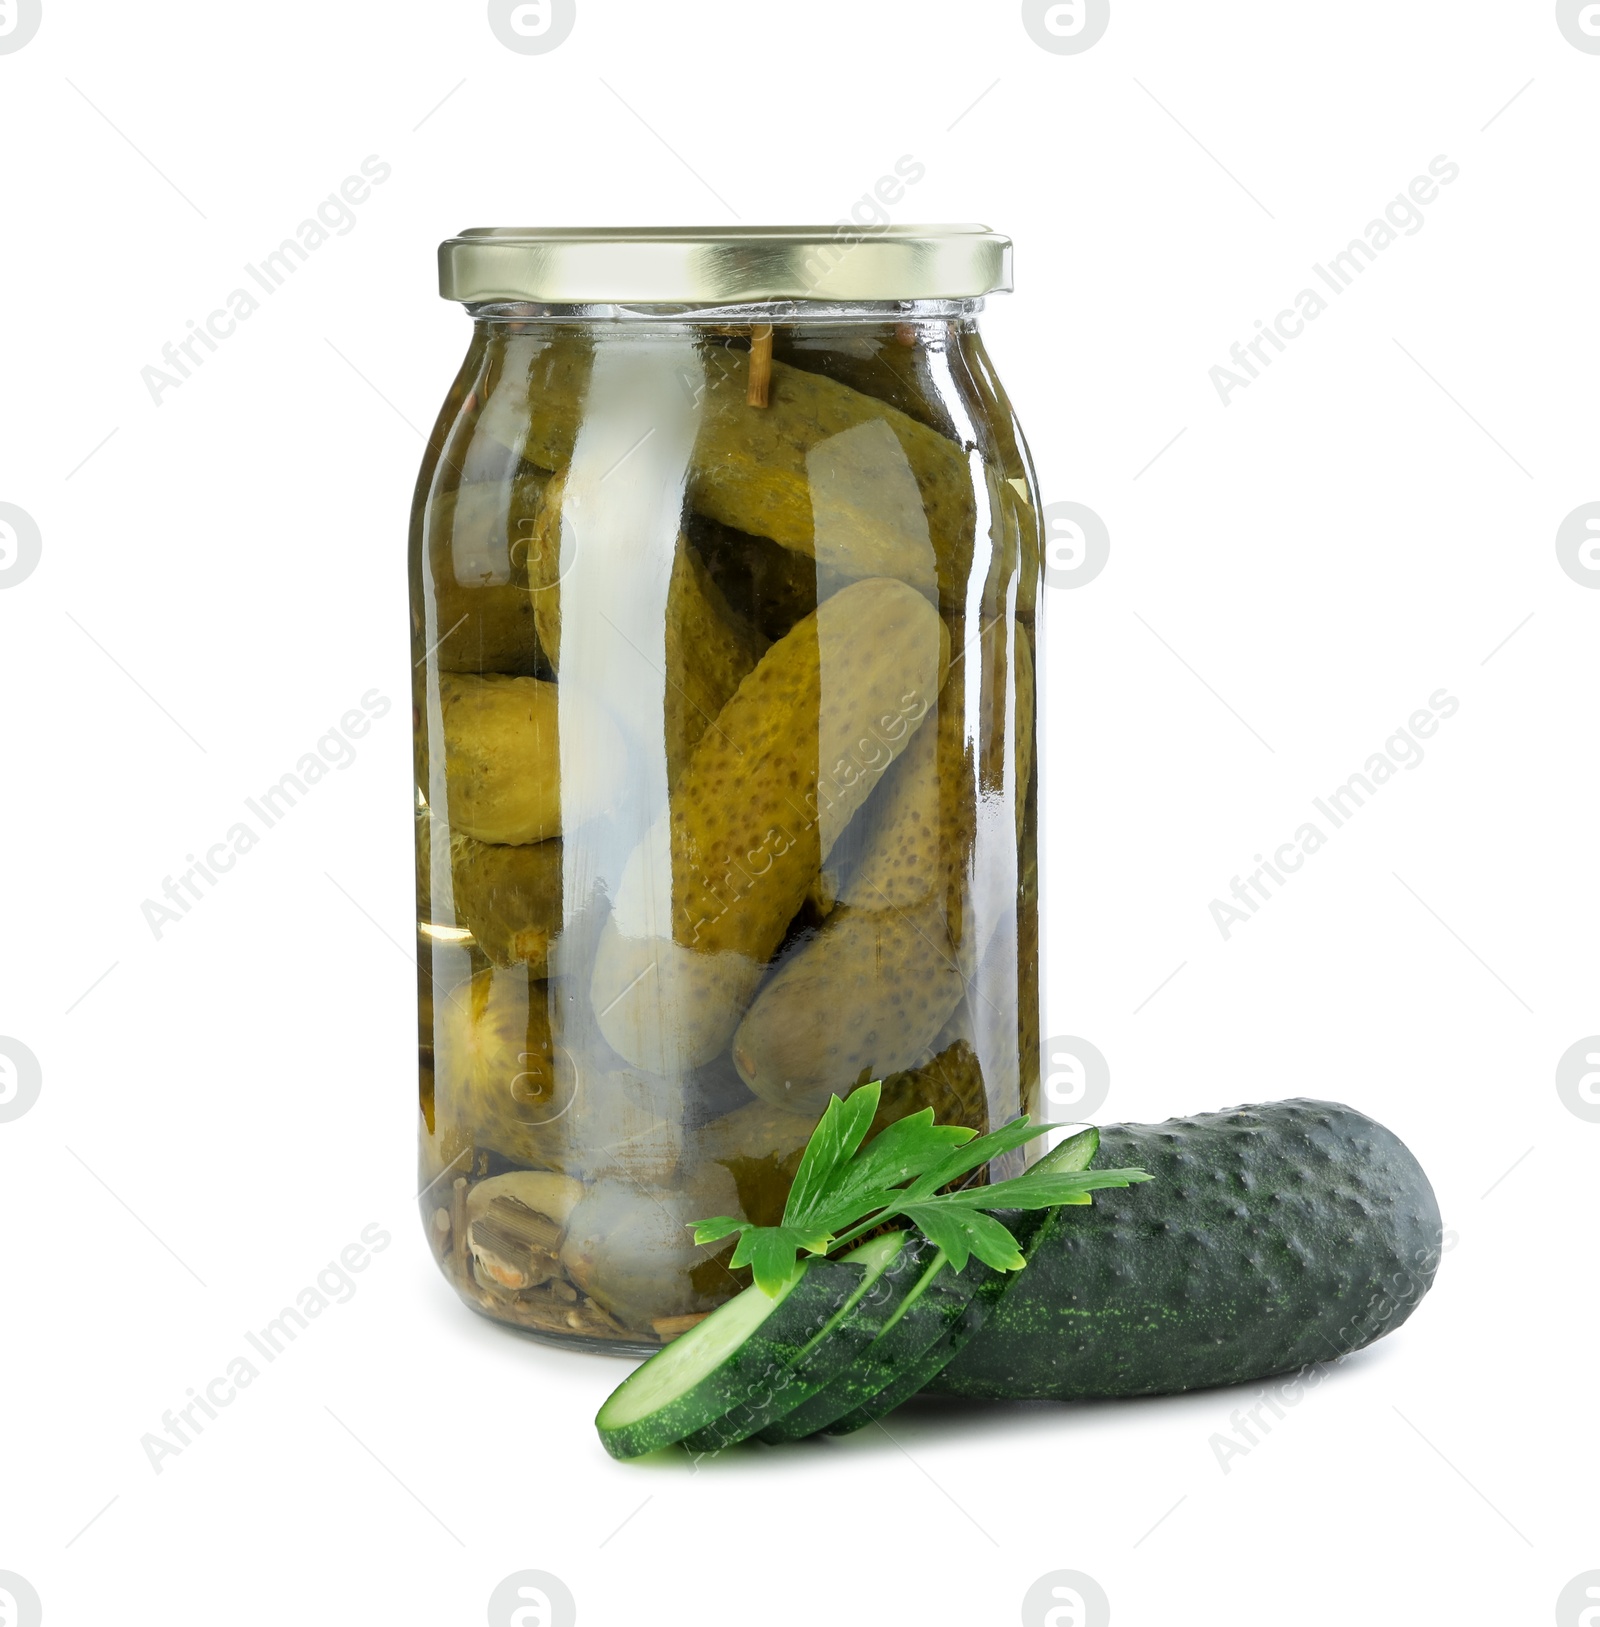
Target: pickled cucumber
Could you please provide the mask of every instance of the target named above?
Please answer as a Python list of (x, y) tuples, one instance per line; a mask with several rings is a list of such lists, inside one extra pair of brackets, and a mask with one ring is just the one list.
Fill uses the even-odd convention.
[[(663, 727), (668, 786), (675, 784), (698, 741), (763, 653), (767, 643), (747, 621), (736, 615), (684, 535), (679, 535), (668, 585), (663, 650), (664, 668)], [(529, 563), (530, 592), (541, 645), (552, 667), (558, 669), (561, 633), (561, 505), (567, 484), (564, 472), (550, 482), (535, 525)]]
[(462, 834), (451, 837), (450, 850), (456, 922), (470, 930), (483, 954), (498, 967), (525, 965), (534, 977), (546, 976), (550, 946), (562, 926), (562, 844), (557, 839), (516, 845), (484, 843)]
[(521, 967), (481, 970), (438, 1002), (434, 1052), (434, 1111), (442, 1146), (458, 1157), (465, 1144), (514, 1163), (589, 1181), (607, 1179), (653, 1188), (670, 1186), (685, 1154), (687, 1090), (682, 1082), (628, 1069), (578, 1048), (560, 1030), (562, 1003), (552, 992), (559, 986), (533, 978)]
[(892, 1121), (927, 1107), (933, 1108), (937, 1123), (963, 1125), (984, 1134), (994, 1128), (982, 1069), (976, 1053), (964, 1038), (943, 1049), (921, 1067), (887, 1076), (883, 1079), (878, 1112), (872, 1125), (873, 1134)]
[(512, 483), (473, 483), (435, 496), (426, 514), (425, 566), (433, 592), (435, 626), (431, 637), (419, 626), (419, 644), (436, 646), (438, 669), (447, 672), (494, 672), (525, 676), (546, 676), (550, 670), (544, 658), (529, 593), (527, 556), (532, 529), (548, 475), (526, 467)]
[(814, 1116), (788, 1113), (764, 1101), (753, 1101), (708, 1124), (690, 1138), (684, 1162), (686, 1176), (691, 1180), (708, 1164), (728, 1170), (736, 1184), (741, 1213), (762, 1226), (778, 1225), (803, 1151), (817, 1123)]
[(551, 1169), (564, 1142), (559, 1126), (572, 1104), (575, 1083), (570, 1063), (552, 1042), (545, 983), (529, 978), (523, 967), (506, 970), (491, 968), (477, 973), (436, 1002), (434, 1038), (434, 1116), (440, 1143), (454, 1153), (459, 1144), (486, 1149), (520, 1164)]
[(777, 640), (848, 579), (825, 575), (820, 584), (815, 560), (764, 538), (739, 532), (701, 516), (693, 516), (690, 525), (694, 548), (735, 613), (756, 626), (767, 640)]
[(972, 555), (974, 508), (971, 474), (960, 446), (894, 408), (835, 381), (774, 361), (768, 408), (753, 412), (744, 403), (744, 366), (719, 376), (711, 363), (690, 496), (697, 508), (727, 525), (765, 536), (815, 559), (819, 567), (853, 577), (892, 576), (924, 590), (936, 587), (946, 603), (958, 603)]
[(887, 769), (915, 737), (939, 689), (949, 658), (949, 633), (929, 602), (900, 582), (874, 578), (842, 589), (767, 652), (699, 744), (664, 813), (627, 862), (599, 947), (592, 982), (593, 1003), (603, 1035), (618, 1053), (640, 1067), (663, 1073), (709, 1061), (726, 1044), (771, 956), (839, 835)]
[(552, 477), (544, 489), (533, 518), (528, 551), (527, 585), (529, 601), (541, 647), (552, 671), (558, 670), (561, 632), (560, 578), (561, 562), (561, 515), (567, 475), (563, 470)]
[[(703, 349), (704, 378), (693, 382), (700, 413), (688, 494), (695, 510), (740, 531), (769, 538), (851, 578), (894, 576), (953, 605), (961, 603), (973, 554), (975, 511), (972, 477), (963, 447), (895, 408), (825, 376), (773, 362), (768, 407), (756, 410), (746, 405), (747, 355), (712, 345)], [(592, 367), (593, 349), (579, 341), (559, 340), (545, 344), (508, 342), (508, 368), (518, 362), (527, 370), (528, 398), (516, 449), (539, 466), (561, 469), (570, 459)]]
[(890, 405), (945, 436), (958, 434), (949, 407), (952, 339), (957, 325), (946, 321), (923, 322), (886, 336), (882, 330), (851, 331), (825, 326), (778, 329), (775, 335), (775, 356), (801, 370), (820, 374)]
[[(1020, 834), (1023, 784), (1031, 766), (1033, 680), (1024, 640), (1018, 637), (1014, 681), (1008, 682), (1006, 622), (995, 621), (974, 644), (980, 660), (980, 717), (976, 753), (967, 741), (966, 662), (955, 662), (940, 696), (937, 727), (922, 730), (892, 771), (872, 810), (862, 858), (837, 889), (837, 903), (818, 932), (795, 949), (761, 990), (735, 1035), (732, 1057), (754, 1093), (798, 1111), (820, 1112), (829, 1094), (918, 1065), (960, 1000), (983, 947), (963, 919), (980, 799), (1012, 797)], [(1014, 726), (1006, 730), (1007, 697), (1015, 698)]]
[(856, 1083), (910, 1068), (920, 1061), (965, 991), (965, 979), (956, 948), (961, 942), (962, 885), (972, 838), (973, 786), (965, 755), (963, 664), (955, 664), (939, 696), (937, 719), (919, 732), (886, 780), (880, 799), (866, 816), (871, 820), (861, 859), (838, 889), (836, 905), (815, 935), (799, 944), (763, 987), (735, 1034), (732, 1055), (742, 1077), (758, 1097), (814, 1117), (833, 1093), (843, 1094)]
[(563, 759), (558, 736), (558, 718), (574, 737), (566, 762), (580, 771), (569, 798), (587, 816), (605, 809), (621, 790), (624, 756), (620, 733), (604, 712), (571, 690), (524, 676), (439, 674), (449, 812), (452, 829), (484, 842), (522, 844), (559, 836), (563, 827)]
[(668, 787), (676, 786), (697, 745), (764, 652), (768, 642), (736, 616), (686, 540), (681, 534), (669, 584), (665, 636), (666, 678), (664, 721)]

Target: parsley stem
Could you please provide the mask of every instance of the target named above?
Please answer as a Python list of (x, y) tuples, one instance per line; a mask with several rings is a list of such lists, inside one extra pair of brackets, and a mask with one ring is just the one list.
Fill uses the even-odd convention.
[(847, 1246), (898, 1212), (896, 1206), (891, 1205), (880, 1209), (836, 1238), (830, 1246), (830, 1253)]

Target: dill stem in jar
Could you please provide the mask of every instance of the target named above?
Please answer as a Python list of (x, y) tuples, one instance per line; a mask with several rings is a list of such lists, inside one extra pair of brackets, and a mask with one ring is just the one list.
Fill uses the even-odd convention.
[(747, 405), (759, 408), (768, 407), (773, 355), (773, 328), (770, 323), (756, 325), (752, 329), (747, 395)]

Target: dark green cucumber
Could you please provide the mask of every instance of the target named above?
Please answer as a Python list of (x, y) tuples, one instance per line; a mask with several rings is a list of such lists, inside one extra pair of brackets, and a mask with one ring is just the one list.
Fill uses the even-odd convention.
[[(939, 1336), (917, 1351), (894, 1352), (882, 1382), (851, 1407), (820, 1427), (830, 1434), (841, 1435), (854, 1432), (887, 1415), (930, 1383), (949, 1363), (980, 1327), (1008, 1285), (1009, 1275), (994, 1270), (972, 1258), (961, 1274), (943, 1273), (947, 1318)], [(1091, 1166), (1099, 1144), (1099, 1131), (1090, 1127), (1058, 1145), (1036, 1162), (1035, 1169), (1082, 1170)], [(1026, 1255), (1044, 1223), (1042, 1214), (1005, 1211), (998, 1216), (1009, 1226)]]
[(606, 1450), (615, 1458), (632, 1458), (678, 1442), (755, 1398), (764, 1397), (863, 1284), (866, 1272), (861, 1264), (814, 1258), (774, 1297), (752, 1285), (641, 1365), (603, 1404), (595, 1423)]
[(1435, 1195), (1416, 1159), (1393, 1133), (1347, 1106), (1298, 1098), (1151, 1125), (1111, 1126), (1101, 1130), (1100, 1165), (1143, 1167), (1156, 1179), (1132, 1188), (1096, 1192), (1092, 1204), (1049, 1210), (1027, 1249), (1029, 1264), (1010, 1277), (996, 1307), (928, 1388), (939, 1393), (1011, 1399), (1107, 1397), (1168, 1393), (1260, 1379), (1349, 1354), (1401, 1325), (1430, 1286), (1440, 1257), (1441, 1226)]
[(964, 1312), (972, 1296), (974, 1279), (950, 1271), (946, 1257), (925, 1239), (916, 1236), (903, 1249), (902, 1261), (915, 1275), (886, 1316), (879, 1333), (846, 1368), (805, 1401), (759, 1432), (758, 1438), (770, 1444), (797, 1439), (816, 1433), (867, 1402), (947, 1333)]
[(835, 1298), (833, 1313), (781, 1367), (768, 1369), (763, 1384), (747, 1390), (737, 1403), (682, 1438), (685, 1446), (695, 1452), (716, 1452), (755, 1435), (805, 1402), (857, 1358), (874, 1339), (919, 1272), (918, 1256), (907, 1249), (908, 1234), (896, 1231), (863, 1244), (837, 1262), (818, 1261), (852, 1271), (855, 1280), (848, 1292)]
[(924, 1388), (950, 1363), (954, 1356), (977, 1331), (1005, 1289), (1007, 1274), (995, 1271), (973, 1257), (959, 1275), (946, 1268), (947, 1287), (954, 1287), (943, 1308), (953, 1313), (936, 1339), (889, 1370), (882, 1384), (821, 1428), (828, 1435), (850, 1434), (884, 1417)]

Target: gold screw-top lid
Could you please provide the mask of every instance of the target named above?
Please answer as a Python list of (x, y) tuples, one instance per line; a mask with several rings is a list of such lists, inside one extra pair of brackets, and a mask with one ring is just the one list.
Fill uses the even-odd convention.
[(647, 228), (474, 228), (439, 245), (440, 295), (461, 302), (733, 304), (766, 300), (907, 301), (974, 298), (1011, 289), (1011, 240), (980, 224), (921, 226), (786, 226)]

